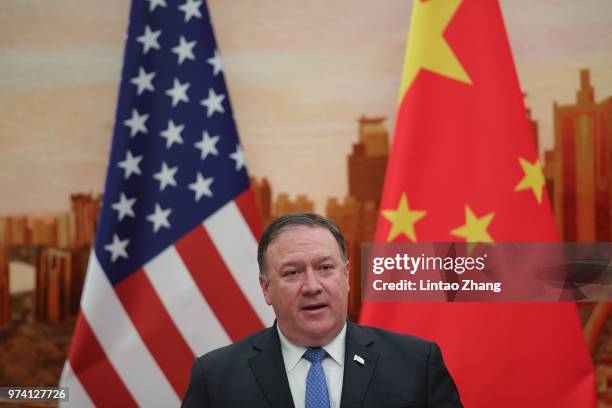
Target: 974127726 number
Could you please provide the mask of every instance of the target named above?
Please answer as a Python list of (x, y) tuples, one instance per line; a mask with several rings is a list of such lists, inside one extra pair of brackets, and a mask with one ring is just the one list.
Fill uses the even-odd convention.
[(62, 401), (64, 402), (68, 401), (68, 389), (65, 387), (0, 387), (0, 402), (28, 402), (26, 401), (35, 402)]

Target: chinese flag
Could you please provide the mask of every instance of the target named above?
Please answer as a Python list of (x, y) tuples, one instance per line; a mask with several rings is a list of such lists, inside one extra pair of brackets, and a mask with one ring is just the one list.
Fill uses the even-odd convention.
[[(407, 46), (393, 146), (389, 161), (376, 234), (377, 242), (394, 241), (540, 242), (557, 240), (543, 175), (515, 70), (498, 2), (494, 0), (415, 0)], [(360, 323), (412, 334), (436, 341), (441, 347), (448, 367), (456, 382), (465, 407), (595, 407), (594, 373), (575, 306), (567, 303), (364, 303)]]

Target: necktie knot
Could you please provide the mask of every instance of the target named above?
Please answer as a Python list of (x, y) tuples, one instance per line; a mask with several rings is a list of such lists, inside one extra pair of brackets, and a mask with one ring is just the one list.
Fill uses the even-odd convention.
[(317, 363), (322, 361), (325, 357), (327, 353), (324, 349), (320, 347), (315, 347), (317, 348), (310, 348), (304, 353), (303, 357), (312, 363)]

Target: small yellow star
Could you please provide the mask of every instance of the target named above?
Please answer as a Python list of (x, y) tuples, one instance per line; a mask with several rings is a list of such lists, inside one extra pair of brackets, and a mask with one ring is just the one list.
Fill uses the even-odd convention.
[(403, 233), (405, 235), (413, 242), (417, 242), (416, 234), (414, 228), (414, 224), (426, 215), (426, 211), (411, 210), (405, 193), (402, 193), (397, 209), (393, 210), (383, 210), (382, 214), (386, 219), (390, 221), (392, 225), (387, 238), (387, 241), (391, 241)]
[(533, 164), (521, 157), (518, 159), (524, 173), (524, 177), (520, 181), (514, 188), (514, 192), (530, 189), (532, 190), (538, 203), (542, 203), (543, 188), (545, 185), (545, 180), (539, 160), (536, 160)]
[(478, 218), (467, 204), (465, 207), (465, 224), (452, 230), (451, 234), (465, 239), (468, 242), (495, 242), (486, 230), (494, 217), (494, 212), (493, 212)]
[(415, 0), (413, 8), (404, 62), (404, 68), (402, 81), (400, 89), (400, 99), (410, 86), (421, 68), (425, 69), (443, 76), (469, 84), (473, 83), (443, 36), (445, 30), (461, 4), (462, 0), (432, 0), (426, 1)]

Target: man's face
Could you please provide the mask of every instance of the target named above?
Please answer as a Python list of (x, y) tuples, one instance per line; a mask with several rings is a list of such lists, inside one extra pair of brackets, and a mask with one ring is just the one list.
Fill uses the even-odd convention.
[(348, 280), (349, 273), (348, 262), (342, 261), (336, 240), (327, 229), (320, 227), (296, 226), (285, 230), (271, 242), (265, 254), (267, 277), (260, 277), (260, 282), (267, 304), (272, 305), (276, 315), (279, 327), (287, 338), (300, 346), (313, 347), (327, 344), (340, 332), (346, 319), (349, 287)]

